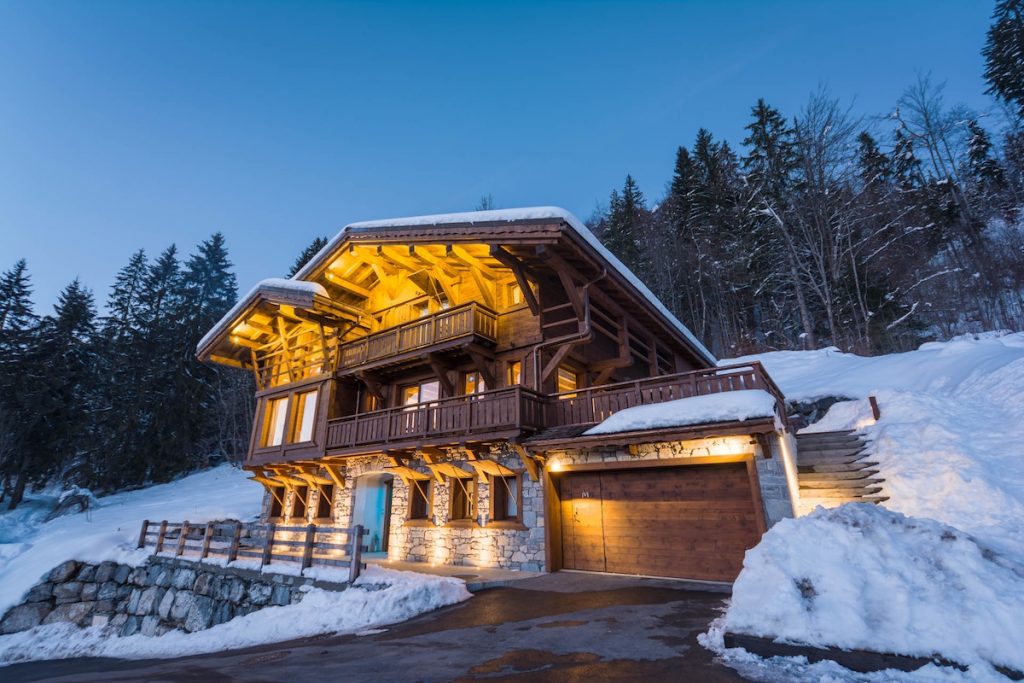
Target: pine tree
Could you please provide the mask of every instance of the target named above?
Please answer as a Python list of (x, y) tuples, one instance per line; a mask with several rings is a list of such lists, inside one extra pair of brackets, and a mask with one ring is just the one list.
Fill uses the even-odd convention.
[(117, 273), (107, 301), (107, 315), (104, 320), (104, 333), (109, 341), (121, 341), (138, 323), (139, 308), (148, 267), (148, 262), (144, 250), (139, 250), (132, 255), (128, 263)]
[(10, 497), (9, 509), (13, 509), (21, 502), (30, 474), (27, 448), (31, 441), (29, 427), (33, 419), (31, 393), (39, 389), (33, 382), (32, 357), (38, 322), (32, 308), (30, 279), (25, 260), (21, 259), (9, 270), (0, 275), (0, 416), (2, 420), (0, 427), (0, 471), (4, 484), (4, 495)]
[(640, 244), (646, 212), (644, 196), (632, 176), (627, 175), (621, 194), (613, 190), (610, 197), (608, 217), (601, 236), (605, 246), (633, 271), (640, 271)]
[(777, 206), (781, 205), (783, 197), (792, 181), (792, 174), (796, 166), (796, 160), (793, 139), (793, 132), (777, 109), (769, 106), (761, 98), (752, 109), (753, 121), (744, 128), (749, 132), (742, 144), (749, 150), (743, 160), (743, 168), (750, 183), (761, 188), (767, 199)]
[(1017, 105), (1020, 116), (1024, 116), (1024, 0), (998, 0), (993, 15), (993, 22), (988, 31), (986, 44), (982, 51), (986, 61), (985, 78), (989, 85), (988, 93), (998, 96), (1005, 101)]
[(906, 135), (902, 128), (898, 128), (894, 135), (894, 146), (891, 156), (894, 176), (904, 190), (910, 190), (920, 187), (925, 183), (920, 162), (916, 154), (912, 140)]
[(289, 271), (286, 277), (292, 278), (298, 272), (322, 249), (328, 244), (328, 239), (318, 236), (301, 252)]
[(858, 137), (858, 158), (859, 174), (864, 184), (869, 185), (888, 184), (892, 174), (891, 161), (880, 149), (876, 141), (867, 131), (862, 131)]
[(1003, 190), (1005, 186), (1005, 175), (1003, 167), (992, 154), (993, 146), (988, 134), (974, 118), (966, 122), (969, 134), (967, 153), (967, 177), (981, 195), (988, 199), (993, 195)]

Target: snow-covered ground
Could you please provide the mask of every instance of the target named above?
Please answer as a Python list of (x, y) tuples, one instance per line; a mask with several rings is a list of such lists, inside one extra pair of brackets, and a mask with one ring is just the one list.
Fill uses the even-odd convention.
[[(367, 567), (354, 587), (340, 593), (312, 589), (300, 604), (266, 608), (203, 631), (190, 634), (174, 632), (158, 637), (136, 635), (123, 638), (102, 637), (99, 628), (80, 629), (69, 624), (54, 624), (0, 637), (0, 665), (18, 661), (88, 655), (134, 658), (179, 656), (279, 641), (325, 633), (353, 633), (401, 621), (421, 613), (470, 598), (463, 580)], [(15, 511), (0, 513), (0, 614), (19, 602), (26, 591), (56, 565), (68, 559), (95, 562), (110, 560), (131, 564), (143, 563), (151, 550), (135, 550), (142, 520), (184, 520), (199, 523), (214, 519), (254, 520), (259, 512), (261, 493), (242, 470), (225, 465), (165, 484), (99, 498), (88, 511), (43, 521), (56, 500), (51, 496), (33, 496)], [(325, 579), (339, 579), (332, 568), (311, 568), (305, 574)], [(269, 570), (294, 574), (297, 564), (272, 565)]]
[[(823, 676), (869, 680), (1005, 680), (984, 662), (1024, 669), (1024, 505), (1024, 333), (965, 337), (944, 343), (930, 343), (913, 352), (866, 358), (829, 349), (811, 352), (778, 352), (758, 356), (789, 399), (807, 400), (838, 394), (855, 400), (837, 404), (810, 431), (857, 428), (869, 439), (889, 500), (880, 508), (858, 504), (779, 523), (747, 556), (728, 611), (707, 636), (706, 642), (747, 675), (760, 679), (815, 680)], [(908, 676), (858, 677), (831, 664), (809, 667), (787, 659), (766, 663), (740, 651), (723, 651), (720, 631), (730, 630), (798, 642), (926, 656), (936, 653), (971, 666), (967, 674), (931, 669)], [(877, 396), (882, 418), (874, 424), (866, 396)]]
[(666, 428), (721, 422), (742, 421), (753, 418), (774, 417), (775, 398), (764, 390), (740, 390), (732, 392), (690, 397), (656, 404), (637, 406), (618, 411), (583, 434), (588, 435), (597, 435), (640, 430)]

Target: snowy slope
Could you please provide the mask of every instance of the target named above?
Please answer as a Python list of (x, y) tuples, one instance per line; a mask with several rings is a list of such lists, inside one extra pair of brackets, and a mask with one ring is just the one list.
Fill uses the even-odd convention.
[[(806, 643), (930, 656), (935, 653), (972, 666), (964, 676), (932, 670), (920, 673), (918, 680), (1003, 680), (987, 662), (1024, 669), (1024, 493), (1024, 333), (959, 338), (946, 343), (930, 343), (913, 352), (870, 358), (830, 350), (771, 353), (758, 357), (789, 399), (808, 400), (838, 394), (855, 400), (839, 403), (807, 431), (856, 428), (866, 435), (890, 500), (881, 506), (849, 505), (777, 524), (747, 556), (727, 613), (704, 640), (747, 675), (757, 678), (815, 680), (817, 676), (848, 678), (836, 665), (808, 667), (789, 660), (756, 664), (748, 654), (721, 649), (721, 631), (730, 630)], [(882, 418), (874, 424), (866, 397), (878, 397)]]

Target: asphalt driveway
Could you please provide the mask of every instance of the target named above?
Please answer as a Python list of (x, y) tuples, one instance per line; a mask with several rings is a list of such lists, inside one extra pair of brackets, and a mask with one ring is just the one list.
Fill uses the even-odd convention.
[(364, 636), (324, 636), (241, 650), (169, 660), (134, 661), (92, 658), (22, 664), (3, 669), (0, 678), (9, 683), (25, 681), (152, 681), (217, 683), (235, 681), (378, 681), (382, 682), (447, 681), (740, 681), (738, 674), (719, 664), (695, 640), (721, 608), (724, 595), (694, 590), (675, 582), (562, 572), (517, 582), (515, 586), (483, 590), (469, 601), (410, 620), (381, 633)]

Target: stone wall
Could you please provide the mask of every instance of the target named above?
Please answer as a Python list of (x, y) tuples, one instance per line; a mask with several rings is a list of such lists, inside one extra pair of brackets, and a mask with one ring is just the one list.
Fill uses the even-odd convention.
[(25, 595), (22, 603), (8, 610), (0, 621), (0, 633), (23, 631), (42, 624), (68, 622), (83, 626), (100, 626), (111, 636), (125, 636), (134, 634), (159, 635), (171, 630), (198, 631), (268, 606), (293, 604), (302, 601), (306, 585), (341, 591), (347, 586), (302, 577), (220, 567), (173, 558), (153, 557), (146, 564), (138, 567), (110, 562), (96, 564), (68, 561), (57, 566)]

